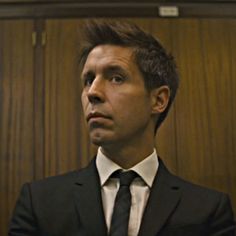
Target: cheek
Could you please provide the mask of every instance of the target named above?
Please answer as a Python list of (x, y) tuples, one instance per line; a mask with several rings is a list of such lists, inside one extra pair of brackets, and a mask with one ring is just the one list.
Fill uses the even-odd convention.
[(147, 98), (141, 95), (137, 96), (127, 96), (126, 94), (126, 99), (118, 99), (115, 101), (120, 101), (115, 104), (113, 104), (113, 112), (114, 110), (117, 116), (120, 120), (128, 122), (128, 123), (137, 122), (137, 120), (147, 119), (148, 118), (150, 113), (151, 113), (150, 104)]
[(81, 101), (84, 112), (86, 108), (88, 104), (88, 102), (87, 95), (84, 93), (82, 93), (81, 96)]

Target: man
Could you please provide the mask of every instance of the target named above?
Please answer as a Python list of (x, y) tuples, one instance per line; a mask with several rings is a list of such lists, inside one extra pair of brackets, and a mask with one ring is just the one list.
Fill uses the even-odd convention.
[[(82, 51), (81, 59), (82, 103), (91, 141), (99, 147), (97, 155), (88, 168), (24, 185), (16, 206), (10, 226), (9, 235), (13, 236), (26, 235), (74, 236), (78, 235), (97, 236), (109, 235), (150, 236), (158, 235), (163, 236), (177, 235), (185, 236), (234, 235), (235, 227), (230, 201), (225, 194), (191, 184), (169, 173), (161, 160), (157, 156), (154, 146), (155, 133), (166, 116), (175, 96), (178, 86), (178, 77), (174, 61), (155, 38), (131, 24), (115, 22), (111, 23), (97, 22), (90, 22), (85, 29), (86, 43)], [(132, 173), (133, 177), (129, 184), (123, 185), (123, 176)]]

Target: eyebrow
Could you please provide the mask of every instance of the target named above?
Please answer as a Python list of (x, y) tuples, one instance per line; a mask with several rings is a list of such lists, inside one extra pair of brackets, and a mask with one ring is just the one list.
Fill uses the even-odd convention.
[(81, 79), (84, 79), (88, 77), (94, 76), (94, 72), (91, 70), (90, 70), (86, 71), (86, 72), (81, 74)]
[[(104, 68), (104, 72), (102, 72), (106, 75), (108, 75), (112, 73), (119, 73), (125, 76), (129, 77), (129, 74), (125, 69), (118, 65), (109, 65)], [(82, 74), (81, 77), (83, 79), (87, 77), (92, 76), (95, 74), (93, 69), (89, 69), (89, 70)]]
[(105, 71), (105, 74), (114, 73), (114, 72), (119, 73), (126, 75), (128, 75), (127, 71), (120, 66), (116, 65), (110, 65), (106, 67), (104, 71)]

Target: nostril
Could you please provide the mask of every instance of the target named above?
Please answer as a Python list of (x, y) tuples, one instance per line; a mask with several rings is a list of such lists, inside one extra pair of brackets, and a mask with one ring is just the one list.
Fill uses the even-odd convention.
[(94, 104), (97, 103), (101, 103), (102, 102), (102, 98), (98, 95), (88, 95), (88, 98), (89, 102)]

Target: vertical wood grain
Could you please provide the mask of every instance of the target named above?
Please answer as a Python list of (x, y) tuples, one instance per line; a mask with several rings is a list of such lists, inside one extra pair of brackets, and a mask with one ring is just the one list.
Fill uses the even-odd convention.
[(236, 37), (235, 20), (211, 20), (205, 21), (201, 20), (202, 38), (206, 39), (202, 43), (203, 50), (204, 72), (207, 76), (206, 79), (206, 83), (209, 95), (208, 100), (209, 111), (208, 112), (208, 127), (211, 133), (210, 134), (209, 148), (212, 156), (212, 185), (221, 190), (230, 193), (232, 200), (236, 198), (235, 192), (236, 180), (235, 168), (236, 166), (235, 139), (236, 132), (235, 127), (236, 94), (235, 80), (236, 78), (234, 73), (235, 67), (235, 57), (236, 55), (234, 43)]
[(34, 68), (34, 143), (35, 141), (34, 150), (35, 167), (34, 176), (35, 179), (42, 179), (44, 176), (44, 149), (45, 143), (44, 136), (45, 132), (44, 121), (44, 101), (45, 103), (44, 94), (44, 63), (45, 65), (44, 58), (44, 45), (42, 45), (42, 35), (45, 29), (44, 30), (45, 25), (44, 20), (38, 20), (34, 22), (34, 33), (36, 33), (36, 44), (34, 47), (34, 62), (33, 60)]
[(228, 178), (229, 184), (229, 191), (235, 211), (235, 217), (236, 215), (236, 45), (235, 41), (236, 37), (236, 20), (234, 19), (227, 24), (227, 28), (230, 29), (229, 32), (229, 49), (230, 47), (229, 53), (230, 75), (231, 73), (230, 92), (230, 96), (231, 94), (230, 100), (229, 111), (230, 109), (231, 128), (230, 126), (231, 131), (232, 147), (232, 156), (229, 157), (225, 155), (228, 160), (229, 180)]
[(199, 20), (195, 19), (179, 19), (172, 22), (172, 38), (173, 52), (179, 68), (180, 78), (180, 88), (175, 102), (176, 114), (176, 137), (177, 149), (176, 153), (177, 157), (178, 174), (185, 178), (199, 182), (205, 182), (206, 167), (211, 163), (209, 152), (207, 145), (209, 138), (207, 123), (208, 122), (206, 101), (208, 97), (205, 91), (205, 76), (203, 69), (202, 55), (201, 40)]
[(1, 116), (0, 121), (0, 205), (0, 235), (7, 235), (7, 227), (9, 219), (11, 213), (21, 186), (23, 182), (32, 180), (34, 175), (34, 157), (33, 122), (34, 118), (33, 101), (33, 49), (31, 41), (31, 35), (33, 26), (32, 21), (27, 21), (20, 20), (16, 21), (0, 21), (0, 79), (0, 112)]
[[(80, 147), (81, 131), (80, 127), (82, 122), (82, 112), (80, 104), (79, 76), (76, 69), (77, 69), (78, 48), (79, 43), (78, 36), (79, 23), (75, 20), (47, 20), (46, 23), (47, 43), (45, 49), (45, 167), (45, 176), (53, 175), (73, 169), (78, 168), (80, 162), (78, 154), (81, 152), (80, 148), (87, 149), (84, 145)], [(88, 156), (84, 156), (85, 160)]]
[(236, 184), (235, 171), (236, 162), (235, 157), (235, 112), (236, 108), (235, 101), (235, 47), (233, 43), (236, 37), (235, 32), (235, 24), (234, 20), (213, 19), (180, 19), (173, 22), (174, 35), (173, 50), (179, 66), (181, 78), (181, 84), (176, 103), (176, 128), (177, 156), (178, 174), (185, 178), (197, 183), (229, 193), (235, 208), (235, 201), (236, 197), (234, 188)]

